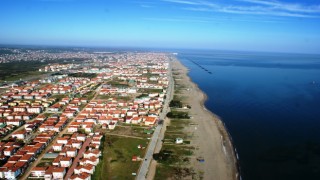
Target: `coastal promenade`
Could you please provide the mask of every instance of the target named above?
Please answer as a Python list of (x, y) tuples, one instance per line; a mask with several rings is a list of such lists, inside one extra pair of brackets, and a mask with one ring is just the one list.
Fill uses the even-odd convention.
[[(157, 144), (157, 142), (162, 140), (160, 134), (161, 136), (161, 130), (163, 126), (163, 123), (159, 124), (158, 124), (153, 134), (147, 150), (143, 161), (136, 178), (138, 180), (142, 180), (146, 179), (147, 174), (149, 170), (151, 161), (152, 161), (154, 152)], [(172, 99), (173, 95), (173, 91), (174, 87), (173, 82), (174, 84), (172, 77), (172, 69), (171, 60), (169, 63), (169, 70), (168, 74), (169, 80), (169, 85), (167, 91), (166, 97), (162, 112), (161, 111), (160, 118), (162, 120), (164, 120), (169, 109), (169, 104)]]

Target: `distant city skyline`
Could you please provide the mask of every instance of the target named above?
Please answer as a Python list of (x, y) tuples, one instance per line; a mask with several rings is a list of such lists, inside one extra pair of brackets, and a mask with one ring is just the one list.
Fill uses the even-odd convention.
[(91, 0), (0, 0), (0, 26), (0, 44), (72, 46), (111, 47), (168, 48), (234, 50), (279, 52), (320, 53), (320, 3), (316, 0), (281, 0), (277, 1), (257, 0), (232, 0), (228, 1), (216, 0), (152, 0), (117, 0), (113, 1)]

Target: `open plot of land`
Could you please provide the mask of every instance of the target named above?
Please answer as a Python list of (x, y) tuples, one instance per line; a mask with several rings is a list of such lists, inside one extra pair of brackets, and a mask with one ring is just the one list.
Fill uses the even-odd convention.
[[(195, 147), (190, 145), (191, 135), (187, 132), (186, 127), (188, 127), (190, 123), (190, 119), (183, 119), (175, 118), (177, 119), (172, 119), (168, 122), (166, 122), (167, 126), (166, 127), (166, 131), (164, 136), (162, 148), (160, 152), (154, 155), (154, 159), (158, 162), (156, 171), (154, 179), (184, 179), (186, 178), (199, 179), (199, 177), (192, 167), (189, 166), (191, 156), (194, 154)], [(175, 144), (175, 138), (183, 138), (184, 142), (181, 144)]]
[[(163, 141), (165, 143), (175, 143), (175, 139), (178, 138), (183, 138), (185, 142), (190, 136), (191, 138), (191, 134), (190, 134), (184, 130), (187, 125), (188, 127), (188, 125), (190, 121), (186, 119), (172, 119), (174, 120), (170, 120), (170, 124), (166, 127), (166, 130), (165, 135)], [(188, 142), (190, 142), (189, 140)]]
[(195, 148), (191, 146), (182, 145), (178, 145), (172, 144), (173, 145), (168, 145), (164, 144), (160, 153), (155, 154), (154, 157), (158, 162), (155, 177), (156, 180), (159, 179), (186, 179), (184, 178), (193, 179), (200, 179), (199, 175), (195, 172), (193, 168), (189, 166), (190, 160), (190, 158), (193, 154)]
[[(123, 136), (130, 136), (138, 138), (142, 138), (146, 139), (150, 137), (151, 137), (153, 130), (148, 127), (144, 126), (140, 127), (141, 126), (131, 126), (129, 125), (125, 126), (119, 125), (113, 130), (105, 130), (106, 134), (109, 134)], [(149, 131), (149, 135), (148, 133)]]
[(136, 177), (131, 174), (133, 173), (137, 173), (141, 162), (138, 161), (133, 163), (132, 158), (133, 156), (137, 156), (144, 157), (145, 149), (141, 148), (139, 150), (138, 145), (140, 145), (143, 147), (147, 147), (148, 139), (139, 139), (135, 138), (121, 137), (107, 135), (103, 143), (103, 148), (102, 157), (97, 167), (92, 179), (133, 179)]
[(47, 167), (51, 166), (54, 159), (48, 159), (42, 158), (38, 164), (37, 163), (37, 167)]
[(28, 79), (35, 79), (39, 78), (43, 75), (45, 75), (49, 73), (39, 72), (38, 69), (50, 63), (58, 63), (65, 64), (70, 62), (75, 63), (80, 63), (84, 60), (80, 59), (77, 59), (77, 61), (73, 61), (70, 59), (55, 59), (57, 60), (43, 61), (16, 61), (5, 63), (0, 63), (0, 82), (5, 81), (15, 81), (21, 79), (27, 80)]
[(38, 62), (29, 61), (31, 62), (20, 61), (22, 62), (17, 62), (1, 63), (0, 66), (0, 80), (3, 81), (13, 81), (21, 79), (19, 78), (24, 78), (28, 76), (32, 76), (33, 77), (35, 76), (45, 74), (43, 73), (38, 71), (39, 68), (45, 64), (37, 61)]
[(96, 99), (107, 100), (111, 98), (115, 98), (119, 100), (122, 100), (129, 101), (134, 99), (134, 96), (126, 96), (112, 95), (97, 95)]

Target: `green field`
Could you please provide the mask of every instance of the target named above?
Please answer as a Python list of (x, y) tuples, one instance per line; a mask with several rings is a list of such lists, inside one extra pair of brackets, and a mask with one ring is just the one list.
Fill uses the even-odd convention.
[(139, 139), (133, 138), (119, 137), (107, 135), (103, 143), (103, 154), (98, 165), (96, 167), (95, 173), (93, 174), (92, 179), (135, 179), (135, 176), (132, 175), (132, 173), (137, 173), (141, 162), (137, 161), (138, 162), (132, 162), (132, 156), (139, 156), (142, 158), (144, 157), (145, 149), (143, 150), (137, 148), (138, 145), (143, 145), (141, 146), (147, 147), (148, 139)]
[(133, 99), (133, 97), (129, 96), (125, 96), (111, 95), (97, 95), (96, 99), (107, 100), (110, 98), (114, 98), (118, 100), (122, 100), (129, 101)]
[(97, 74), (95, 73), (70, 73), (72, 74), (68, 74), (68, 76), (73, 77), (80, 77), (89, 78), (93, 78), (97, 77)]
[(45, 74), (44, 72), (39, 72), (38, 70), (46, 65), (50, 63), (57, 63), (64, 64), (72, 62), (75, 63), (80, 63), (84, 60), (82, 59), (75, 59), (76, 61), (72, 61), (73, 59), (55, 59), (57, 60), (43, 61), (44, 62), (38, 61), (31, 61), (33, 60), (27, 61), (16, 61), (5, 63), (0, 63), (0, 82), (5, 81), (15, 81), (17, 80), (40, 75)]

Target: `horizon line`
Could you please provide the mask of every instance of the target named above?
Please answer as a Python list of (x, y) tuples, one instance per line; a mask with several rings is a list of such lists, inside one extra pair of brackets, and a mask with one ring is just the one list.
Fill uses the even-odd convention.
[(108, 48), (112, 49), (129, 50), (129, 49), (134, 50), (146, 50), (150, 49), (151, 50), (163, 51), (176, 50), (189, 50), (210, 51), (222, 51), (237, 52), (258, 53), (270, 53), (289, 54), (316, 55), (320, 55), (320, 53), (310, 52), (303, 52), (283, 51), (270, 51), (256, 50), (228, 49), (205, 48), (197, 47), (192, 48), (190, 47), (186, 48), (172, 47), (156, 47), (136, 46), (132, 46), (116, 45), (112, 46), (108, 45), (70, 45), (54, 44), (56, 45), (50, 44), (18, 44), (12, 43), (14, 44), (6, 43), (0, 43), (0, 48), (4, 48), (4, 46), (10, 46), (20, 48), (16, 46), (36, 47), (40, 48), (41, 47), (62, 48), (89, 48), (87, 49), (94, 48)]

